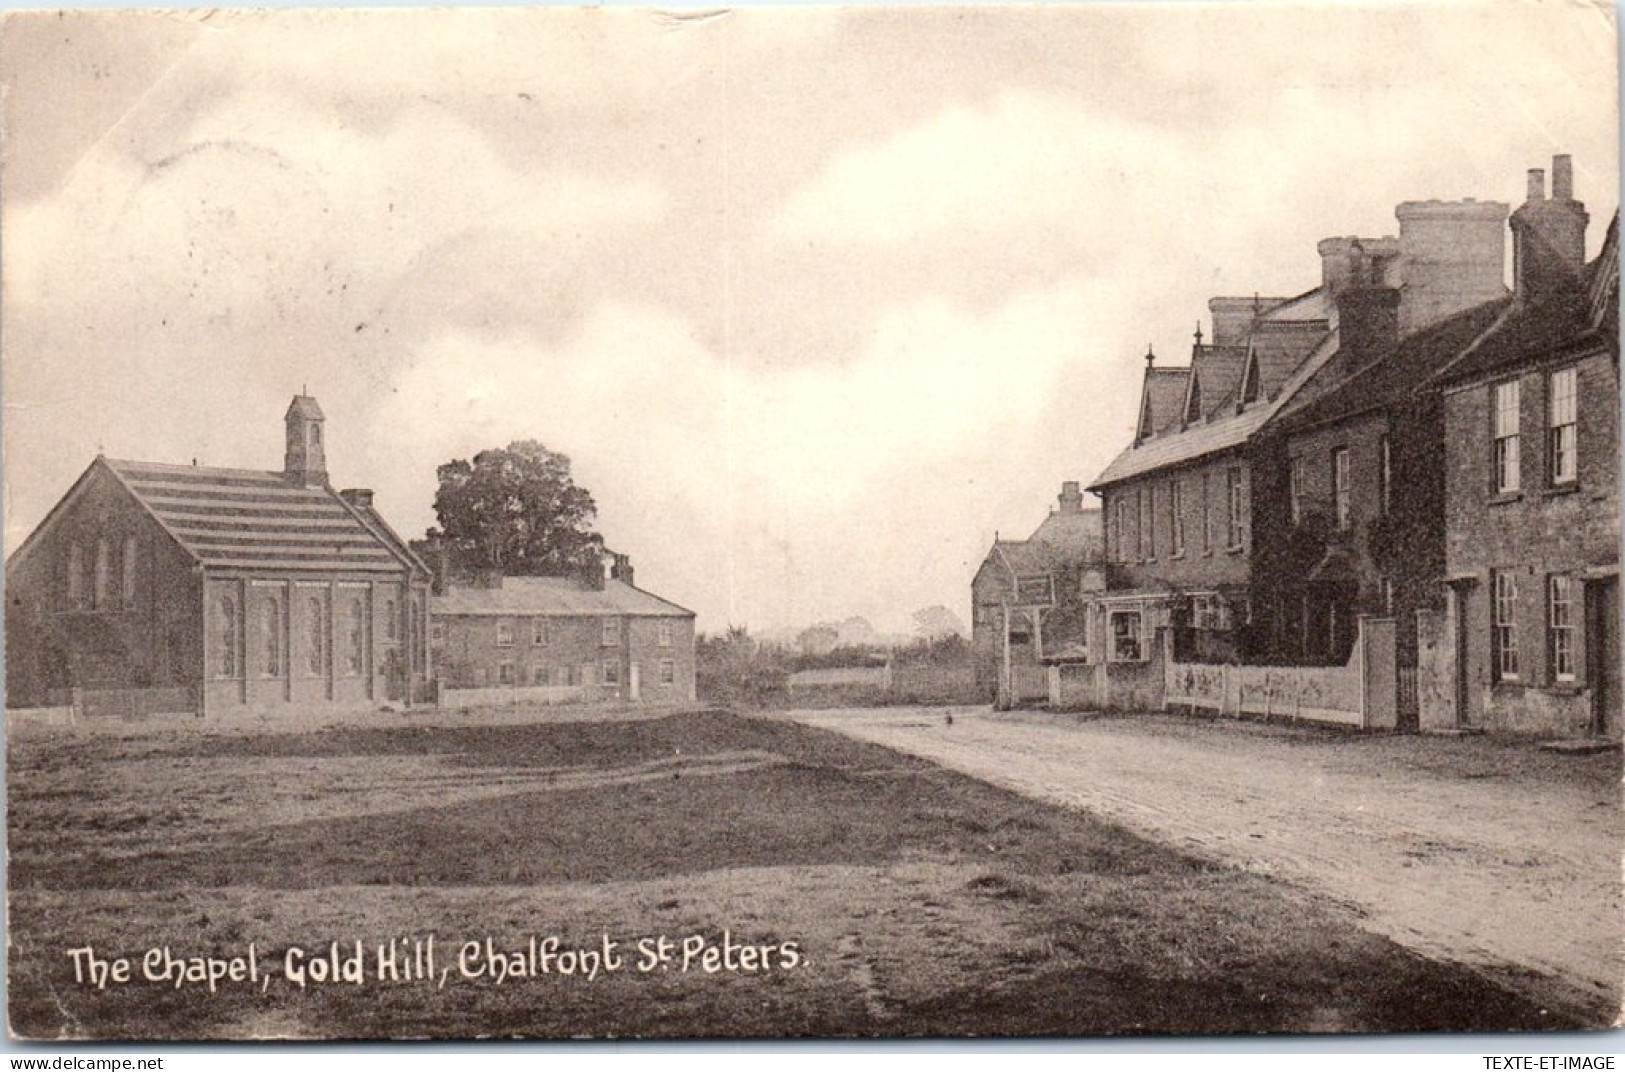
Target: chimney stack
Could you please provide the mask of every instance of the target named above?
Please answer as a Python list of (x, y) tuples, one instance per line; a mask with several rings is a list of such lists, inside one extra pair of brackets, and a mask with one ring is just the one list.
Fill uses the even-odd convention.
[(1503, 202), (1451, 201), (1402, 202), (1394, 211), (1400, 226), (1399, 242), (1401, 299), (1399, 314), (1399, 335), (1407, 336), (1422, 328), (1505, 294), (1504, 275), (1505, 224), (1508, 208)]
[(634, 586), (634, 572), (629, 556), (625, 554), (614, 553), (610, 570), (610, 578), (630, 586)]
[(1556, 155), (1552, 162), (1552, 198), (1546, 198), (1543, 169), (1531, 169), (1528, 174), (1527, 200), (1512, 215), (1515, 293), (1520, 303), (1538, 303), (1574, 290), (1579, 284), (1585, 258), (1585, 234), (1589, 218), (1582, 203), (1574, 200), (1572, 161), (1568, 155)]
[(1346, 375), (1393, 350), (1399, 338), (1399, 316), (1401, 296), (1397, 288), (1374, 286), (1353, 286), (1343, 289), (1337, 296), (1339, 350), (1336, 359)]
[(1082, 513), (1083, 499), (1078, 481), (1063, 481), (1062, 490), (1058, 498), (1060, 512), (1067, 514)]

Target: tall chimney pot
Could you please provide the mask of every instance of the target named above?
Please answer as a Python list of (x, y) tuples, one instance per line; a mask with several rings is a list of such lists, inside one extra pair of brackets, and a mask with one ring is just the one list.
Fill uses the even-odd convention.
[(1527, 177), (1527, 185), (1526, 200), (1532, 202), (1545, 201), (1545, 171), (1537, 168), (1528, 170)]
[(1552, 167), (1552, 199), (1557, 200), (1573, 200), (1573, 179), (1572, 158), (1567, 153), (1553, 156)]

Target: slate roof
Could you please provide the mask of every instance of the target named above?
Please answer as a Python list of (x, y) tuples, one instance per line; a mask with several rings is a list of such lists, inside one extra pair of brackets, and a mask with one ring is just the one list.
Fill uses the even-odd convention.
[(1089, 486), (1092, 491), (1169, 466), (1186, 463), (1239, 446), (1261, 427), (1336, 353), (1338, 340), (1337, 331), (1324, 332), (1318, 343), (1299, 363), (1275, 397), (1249, 406), (1239, 414), (1224, 416), (1205, 424), (1193, 426), (1177, 434), (1143, 441), (1122, 451)]
[(673, 618), (694, 617), (693, 612), (618, 580), (606, 580), (602, 589), (596, 589), (575, 577), (503, 577), (501, 588), (453, 586), (431, 599), (432, 614), (440, 616), (565, 617), (614, 616)]
[(1203, 419), (1210, 419), (1223, 412), (1225, 406), (1233, 407), (1247, 353), (1246, 346), (1230, 346), (1222, 347), (1205, 345), (1193, 349), (1192, 359), (1195, 377), (1201, 394), (1199, 411)]
[(399, 574), (419, 565), (390, 542), (403, 547), (386, 526), (375, 513), (364, 517), (328, 487), (309, 488), (290, 483), (281, 472), (172, 465), (100, 458), (98, 464), (104, 464), (190, 555), (207, 567), (257, 570)]
[(309, 419), (324, 420), (324, 415), (315, 398), (308, 395), (295, 395), (292, 400), (288, 411), (284, 418), (295, 415)]
[(1573, 344), (1593, 339), (1592, 332), (1599, 332), (1598, 341), (1618, 343), (1618, 216), (1617, 211), (1600, 255), (1587, 265), (1579, 288), (1530, 307), (1513, 307), (1502, 325), (1478, 345), (1438, 373), (1433, 382), (1442, 386), (1463, 383), (1554, 354)]
[(1251, 338), (1250, 356), (1257, 361), (1260, 380), (1260, 398), (1273, 397), (1304, 359), (1326, 335), (1328, 328), (1324, 321), (1265, 321), (1258, 324)]
[(1182, 417), (1182, 409), (1191, 370), (1187, 368), (1153, 368), (1147, 369), (1143, 386), (1142, 407), (1149, 406), (1151, 413), (1151, 435), (1157, 435), (1179, 427)]
[(1507, 314), (1512, 298), (1504, 297), (1486, 302), (1436, 323), (1402, 340), (1397, 348), (1367, 363), (1330, 390), (1298, 405), (1289, 405), (1274, 429), (1284, 434), (1299, 431), (1392, 403), (1413, 394), (1425, 381), (1465, 352)]

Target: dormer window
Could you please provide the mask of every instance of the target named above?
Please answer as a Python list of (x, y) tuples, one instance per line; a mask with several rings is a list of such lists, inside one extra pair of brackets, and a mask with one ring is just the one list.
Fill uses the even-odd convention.
[(1240, 406), (1244, 407), (1259, 400), (1260, 394), (1260, 380), (1256, 355), (1250, 351), (1245, 369), (1240, 394)]
[(1150, 438), (1154, 431), (1154, 425), (1149, 393), (1148, 391), (1143, 397), (1141, 410), (1136, 438), (1137, 442)]

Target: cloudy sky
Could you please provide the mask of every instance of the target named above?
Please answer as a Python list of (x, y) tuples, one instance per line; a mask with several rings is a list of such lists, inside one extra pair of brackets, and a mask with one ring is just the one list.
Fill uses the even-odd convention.
[(611, 545), (633, 554), (641, 584), (700, 612), (702, 629), (784, 627), (855, 614), (904, 630), (914, 609), (943, 602), (968, 617), (968, 581), (997, 531), (1022, 537), (1042, 519), (1063, 479), (1091, 480), (1127, 439), (1146, 345), (1180, 356), (1212, 294), (1298, 293), (1318, 283), (1318, 238), (1394, 233), (1393, 205), (1415, 198), (1521, 200), (1525, 170), (1571, 152), (1595, 247), (1618, 201), (1614, 8), (1575, 3), (1413, 6), (1387, 4), (739, 11), (708, 16), (614, 9), (34, 15), (7, 20), (0, 43), (6, 131), (1, 225), (6, 547), (16, 547), (95, 455), (277, 469), (287, 400), (305, 384), (326, 411), (334, 482), (375, 488), (385, 516), (411, 537), (431, 524), (435, 465), (525, 437), (570, 455)]

